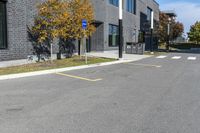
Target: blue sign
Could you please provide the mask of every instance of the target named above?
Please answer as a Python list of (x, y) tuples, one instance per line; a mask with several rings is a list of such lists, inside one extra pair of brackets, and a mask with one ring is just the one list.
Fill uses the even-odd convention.
[(87, 28), (87, 21), (88, 20), (84, 19), (82, 21), (82, 28), (85, 29)]

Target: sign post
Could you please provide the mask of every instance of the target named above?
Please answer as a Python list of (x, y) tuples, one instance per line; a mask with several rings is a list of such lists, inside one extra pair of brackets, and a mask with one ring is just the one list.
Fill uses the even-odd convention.
[[(84, 19), (82, 21), (82, 28), (84, 31), (84, 38), (86, 38), (86, 31), (88, 24), (87, 25), (87, 21), (88, 20)], [(85, 48), (85, 63), (87, 64), (88, 63), (87, 58), (87, 50)], [(83, 44), (83, 38), (82, 40), (82, 46)]]

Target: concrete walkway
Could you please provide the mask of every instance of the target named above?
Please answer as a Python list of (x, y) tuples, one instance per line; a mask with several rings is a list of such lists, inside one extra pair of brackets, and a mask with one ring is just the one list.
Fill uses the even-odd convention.
[[(10, 67), (15, 66), (23, 65), (27, 64), (36, 63), (37, 59), (37, 57), (35, 56), (33, 56), (33, 60), (24, 59), (16, 60), (4, 61), (0, 61), (0, 68)], [(55, 60), (57, 58), (55, 54), (53, 54), (53, 60)]]
[(4, 61), (0, 61), (0, 68), (8, 67), (15, 66), (23, 65), (31, 63), (33, 63), (33, 61), (29, 61), (26, 59), (20, 59), (22, 60), (18, 60)]
[[(20, 60), (3, 61), (0, 61), (0, 68), (15, 66), (23, 65), (33, 63), (35, 63), (35, 60), (32, 61), (27, 59), (22, 59)], [(88, 56), (96, 57), (100, 57), (109, 58), (118, 59), (118, 51), (116, 50), (114, 51), (109, 51), (99, 52), (95, 52), (87, 53)], [(123, 60), (135, 61), (150, 57), (149, 55), (143, 55), (127, 54), (123, 54)], [(53, 59), (56, 59), (56, 55), (53, 55)]]
[[(78, 70), (88, 68), (92, 68), (102, 66), (106, 66), (111, 65), (124, 63), (141, 60), (142, 59), (150, 57), (151, 56), (143, 55), (133, 55), (123, 54), (124, 58), (121, 60), (119, 60), (111, 62), (101, 63), (89, 65), (78, 66), (74, 67), (69, 67), (65, 68), (55, 69), (40, 71), (24, 73), (16, 74), (6, 75), (0, 76), (0, 80), (3, 80), (12, 79), (26, 77), (42, 75), (56, 73), (60, 72), (64, 72), (74, 70)], [(88, 53), (88, 56), (98, 57), (113, 58), (117, 59), (118, 55), (117, 51), (107, 51), (105, 52), (98, 52)], [(23, 60), (8, 61), (0, 62), (0, 68), (4, 67), (13, 66), (21, 65), (26, 64), (33, 63), (33, 61), (29, 61), (25, 59)]]
[[(88, 56), (100, 57), (111, 58), (118, 59), (118, 51), (116, 50), (112, 50), (114, 51), (108, 51), (98, 52), (94, 52), (88, 53)], [(143, 55), (129, 54), (123, 54), (123, 60), (128, 60), (135, 61), (150, 57), (152, 56), (148, 55)]]

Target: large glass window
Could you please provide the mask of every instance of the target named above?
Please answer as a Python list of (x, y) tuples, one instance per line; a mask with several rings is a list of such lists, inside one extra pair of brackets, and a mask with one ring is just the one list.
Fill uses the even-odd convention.
[(119, 5), (119, 0), (109, 0), (109, 3), (113, 5), (118, 7)]
[(118, 26), (110, 24), (109, 25), (109, 45), (110, 47), (114, 47), (118, 46), (119, 31), (119, 30)]
[(0, 49), (4, 49), (7, 48), (6, 35), (7, 37), (6, 26), (6, 3), (1, 1), (0, 2)]
[(136, 0), (127, 0), (127, 11), (131, 13), (136, 14)]
[(148, 7), (147, 10), (147, 21), (151, 21), (151, 15), (152, 9)]

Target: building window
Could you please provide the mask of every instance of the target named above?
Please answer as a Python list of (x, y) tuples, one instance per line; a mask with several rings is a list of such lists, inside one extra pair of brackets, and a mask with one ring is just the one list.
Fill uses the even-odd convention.
[(110, 47), (114, 47), (118, 46), (119, 31), (119, 30), (118, 26), (110, 24), (109, 25), (109, 45)]
[(139, 31), (138, 38), (138, 42), (140, 43), (144, 43), (145, 41), (145, 32), (143, 31)]
[(6, 43), (7, 39), (6, 41), (7, 33), (6, 28), (7, 30), (6, 26), (7, 28), (6, 23), (6, 3), (1, 1), (0, 2), (0, 49), (4, 49), (7, 48), (7, 41)]
[(119, 0), (109, 0), (109, 3), (113, 5), (118, 7), (119, 5)]
[(151, 15), (152, 9), (148, 7), (147, 10), (147, 21), (149, 21), (150, 23), (151, 19)]
[(136, 0), (127, 0), (127, 11), (131, 13), (136, 14)]

